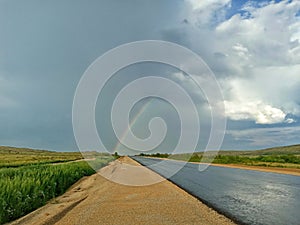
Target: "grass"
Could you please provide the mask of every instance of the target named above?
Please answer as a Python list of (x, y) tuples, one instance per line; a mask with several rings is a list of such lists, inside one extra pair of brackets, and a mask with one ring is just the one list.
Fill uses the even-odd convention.
[(0, 168), (7, 167), (16, 167), (28, 165), (44, 164), (51, 163), (58, 163), (72, 161), (79, 160), (83, 158), (81, 154), (78, 152), (58, 152), (41, 150), (37, 150), (22, 148), (17, 148), (0, 146)]
[[(239, 164), (250, 165), (265, 166), (286, 167), (290, 167), (296, 165), (300, 168), (300, 158), (299, 156), (291, 155), (263, 155), (251, 157), (243, 156), (229, 156), (219, 155), (214, 159), (213, 163), (224, 164)], [(271, 164), (274, 163), (276, 164)]]
[[(107, 154), (101, 154), (93, 152), (87, 153), (93, 160), (88, 163), (84, 161), (79, 161), (73, 162), (71, 161), (83, 158), (79, 153), (63, 153), (44, 151), (20, 149), (10, 149), (6, 147), (1, 147), (0, 150), (0, 210), (0, 225), (23, 216), (47, 203), (51, 199), (62, 194), (74, 183), (84, 176), (88, 176), (95, 173), (94, 169), (98, 169), (104, 166), (115, 158)], [(53, 163), (54, 162), (67, 162), (65, 163)], [(92, 168), (89, 164), (93, 166)]]
[[(291, 168), (296, 168), (300, 169), (300, 145), (295, 145), (291, 146), (287, 146), (274, 148), (252, 151), (219, 151), (213, 161), (213, 163), (220, 164), (236, 164), (254, 166), (276, 167)], [(167, 158), (192, 162), (208, 162), (203, 157), (203, 153), (199, 152), (192, 153), (176, 154), (174, 155), (165, 153), (145, 154), (141, 154), (141, 156), (146, 156), (163, 158)], [(212, 155), (216, 153), (211, 151)]]

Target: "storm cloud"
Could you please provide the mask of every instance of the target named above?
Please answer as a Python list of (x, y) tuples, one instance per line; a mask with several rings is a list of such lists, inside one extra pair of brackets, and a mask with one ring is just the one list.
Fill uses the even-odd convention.
[[(72, 128), (72, 104), (76, 87), (83, 73), (92, 62), (107, 51), (121, 44), (139, 40), (152, 39), (175, 42), (191, 49), (202, 57), (214, 73), (222, 89), (228, 122), (228, 128), (222, 148), (226, 149), (253, 148), (262, 148), (277, 145), (296, 144), (299, 136), (300, 118), (299, 94), (300, 96), (300, 19), (299, 15), (300, 1), (252, 1), (222, 0), (205, 1), (199, 0), (139, 1), (135, 0), (125, 1), (102, 0), (98, 1), (66, 0), (43, 3), (35, 0), (24, 1), (14, 0), (3, 0), (0, 5), (0, 145), (21, 146), (46, 149), (65, 150), (77, 150)], [(172, 79), (187, 89), (197, 104), (200, 116), (209, 114), (204, 96), (198, 91), (188, 77), (177, 70), (147, 65), (121, 72), (114, 82), (120, 88), (132, 79), (148, 74), (162, 75)], [(169, 124), (171, 133), (167, 137), (167, 144), (160, 146), (164, 149), (172, 148), (179, 134), (176, 128), (180, 128), (179, 124), (171, 121), (178, 119), (172, 110), (161, 102), (152, 105), (151, 113), (147, 113), (138, 120), (133, 130), (143, 137), (147, 136), (146, 124), (151, 116), (161, 114)], [(99, 133), (103, 133), (106, 145), (112, 148), (117, 144), (109, 121), (109, 107), (118, 90), (110, 89), (108, 84), (107, 98), (100, 102), (98, 108), (107, 105), (108, 109), (97, 114)], [(204, 118), (203, 125), (204, 132), (200, 139), (205, 143), (209, 126)], [(199, 143), (199, 151), (205, 146)]]

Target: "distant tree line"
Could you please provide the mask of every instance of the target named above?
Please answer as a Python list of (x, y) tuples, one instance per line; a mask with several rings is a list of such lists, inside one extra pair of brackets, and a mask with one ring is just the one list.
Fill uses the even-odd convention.
[(140, 153), (139, 156), (143, 156), (154, 157), (163, 158), (167, 158), (172, 154), (164, 153), (154, 153), (152, 154)]

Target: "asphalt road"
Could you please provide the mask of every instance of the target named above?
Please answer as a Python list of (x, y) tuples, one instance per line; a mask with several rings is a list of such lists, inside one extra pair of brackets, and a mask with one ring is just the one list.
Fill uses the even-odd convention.
[[(191, 194), (195, 196), (216, 210), (230, 218), (241, 224), (262, 225), (300, 225), (300, 176), (289, 175), (240, 169), (211, 166), (203, 172), (198, 171), (199, 165), (191, 163), (187, 163), (183, 168), (174, 175), (168, 179)], [(140, 157), (132, 157), (138, 162), (165, 177), (169, 177), (169, 175), (182, 166), (184, 162), (169, 160), (164, 160)]]

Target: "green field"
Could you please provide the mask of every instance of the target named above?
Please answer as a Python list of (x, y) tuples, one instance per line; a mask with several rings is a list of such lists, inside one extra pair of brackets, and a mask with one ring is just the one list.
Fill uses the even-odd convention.
[[(90, 167), (87, 162), (79, 160), (83, 158), (80, 153), (65, 153), (16, 148), (6, 147), (0, 147), (0, 225), (18, 218), (36, 209), (45, 204), (51, 199), (62, 194), (74, 183), (84, 176), (88, 176), (94, 174), (95, 170)], [(87, 153), (93, 160), (88, 163), (93, 164), (93, 168), (97, 169), (104, 166), (115, 158), (107, 154), (102, 154), (94, 152)]]
[(81, 154), (78, 152), (58, 152), (42, 150), (36, 150), (24, 148), (19, 148), (0, 146), (0, 168), (5, 167), (17, 167), (27, 165), (45, 164), (50, 163), (58, 163), (71, 161), (78, 160), (83, 158)]
[[(213, 163), (220, 164), (236, 164), (252, 166), (278, 167), (287, 168), (293, 168), (300, 169), (300, 145), (294, 145), (292, 146), (288, 146), (272, 148), (260, 150), (248, 151), (219, 151), (218, 153), (211, 151), (209, 155), (213, 158), (216, 153), (218, 155), (213, 159)], [(203, 152), (194, 152), (196, 153), (175, 154), (157, 153), (148, 155), (146, 154), (140, 154), (146, 156), (163, 158), (167, 158), (192, 162), (209, 162), (203, 156)]]

